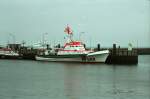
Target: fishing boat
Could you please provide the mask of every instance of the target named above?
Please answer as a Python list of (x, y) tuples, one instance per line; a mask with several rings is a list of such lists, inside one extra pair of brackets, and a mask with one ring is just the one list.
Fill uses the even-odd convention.
[(67, 27), (66, 27), (64, 32), (68, 33), (67, 34), (67, 41), (63, 47), (61, 48), (54, 48), (49, 50), (45, 50), (44, 52), (40, 54), (35, 56), (35, 59), (41, 61), (47, 61), (58, 62), (56, 61), (63, 62), (76, 62), (93, 63), (100, 63), (100, 62), (104, 63), (106, 60), (109, 54), (109, 50), (98, 51), (90, 50), (86, 50), (83, 42), (79, 41), (77, 41), (73, 40), (73, 33), (70, 27), (67, 24)]
[(7, 59), (15, 59), (19, 57), (19, 54), (11, 49), (12, 48), (1, 48), (0, 51), (0, 58)]

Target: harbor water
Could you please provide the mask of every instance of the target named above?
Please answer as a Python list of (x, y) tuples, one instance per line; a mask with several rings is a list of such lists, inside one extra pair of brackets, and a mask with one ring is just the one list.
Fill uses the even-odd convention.
[(137, 65), (122, 65), (94, 64), (72, 63), (52, 62), (31, 61), (23, 60), (0, 60), (0, 99), (150, 99), (150, 55), (142, 55), (138, 58), (139, 60)]

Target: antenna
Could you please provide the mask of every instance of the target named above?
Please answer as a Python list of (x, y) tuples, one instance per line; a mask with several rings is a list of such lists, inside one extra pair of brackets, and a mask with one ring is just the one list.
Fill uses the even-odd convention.
[(14, 34), (10, 33), (8, 34), (12, 37), (14, 45), (16, 43), (16, 39)]
[(92, 38), (90, 36), (90, 49), (91, 47)]
[(45, 35), (49, 34), (47, 33), (43, 33), (42, 36), (42, 44), (44, 50), (45, 40)]
[(85, 33), (86, 32), (80, 32), (79, 35), (79, 41), (81, 41), (81, 35)]

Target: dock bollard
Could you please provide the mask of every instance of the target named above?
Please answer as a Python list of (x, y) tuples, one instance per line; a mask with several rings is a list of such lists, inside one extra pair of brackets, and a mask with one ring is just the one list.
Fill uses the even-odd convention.
[(116, 44), (113, 44), (113, 55), (116, 55)]
[(48, 43), (46, 46), (48, 51), (50, 45)]
[(100, 51), (100, 44), (97, 44), (97, 50)]

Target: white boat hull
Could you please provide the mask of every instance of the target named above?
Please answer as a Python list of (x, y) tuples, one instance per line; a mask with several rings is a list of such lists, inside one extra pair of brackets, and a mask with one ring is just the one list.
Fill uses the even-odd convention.
[(81, 62), (96, 63), (104, 63), (106, 60), (109, 54), (109, 51), (107, 51), (103, 52), (99, 51), (101, 53), (94, 52), (96, 53), (88, 54), (83, 58), (82, 56), (76, 57), (66, 57), (68, 58), (64, 57), (50, 57), (38, 56), (34, 57), (36, 58), (36, 60), (40, 61), (44, 61), (59, 62)]

